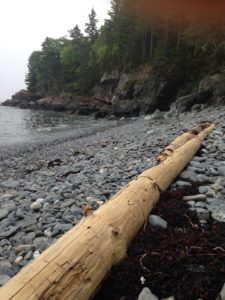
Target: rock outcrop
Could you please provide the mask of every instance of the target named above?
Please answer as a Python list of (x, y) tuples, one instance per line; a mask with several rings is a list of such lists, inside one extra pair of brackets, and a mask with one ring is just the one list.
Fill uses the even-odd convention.
[(21, 90), (12, 96), (12, 99), (4, 101), (1, 105), (8, 106), (24, 108), (34, 108), (36, 105), (37, 100), (39, 100), (42, 96), (39, 94), (35, 94), (29, 92), (29, 91), (22, 89), (24, 90)]
[(161, 74), (158, 72), (154, 73), (151, 68), (144, 68), (132, 74), (127, 74), (123, 73), (118, 76), (118, 71), (115, 71), (107, 75), (105, 74), (98, 85), (94, 88), (94, 98), (104, 102), (111, 103), (114, 111), (115, 115), (119, 116), (126, 115), (126, 116), (150, 113), (156, 110), (157, 108), (165, 111), (169, 109), (170, 103), (174, 100), (179, 89), (179, 80), (170, 74), (168, 75)]
[(216, 104), (224, 104), (225, 102), (225, 69), (224, 71), (207, 76), (202, 79), (199, 84), (199, 90), (210, 90), (212, 93), (212, 102)]
[(194, 105), (195, 107), (198, 104), (206, 104), (212, 97), (212, 91), (208, 89), (206, 90), (198, 91), (194, 93), (178, 98), (176, 101), (171, 104), (170, 109), (168, 116), (170, 116), (177, 115), (186, 111), (190, 111)]
[(44, 109), (49, 109), (59, 111), (65, 111), (75, 112), (79, 114), (86, 115), (95, 113), (97, 118), (111, 115), (115, 115), (119, 117), (126, 116), (137, 116), (141, 114), (152, 114), (155, 110), (165, 111), (169, 111), (168, 116), (173, 116), (191, 110), (201, 110), (204, 105), (225, 104), (225, 71), (206, 76), (200, 80), (198, 90), (182, 97), (177, 97), (184, 86), (184, 82), (172, 73), (164, 74), (157, 71), (153, 71), (151, 67), (144, 65), (141, 69), (131, 74), (121, 73), (117, 70), (104, 74), (99, 83), (95, 86), (93, 96), (82, 97), (64, 93), (58, 96), (41, 97), (43, 95), (33, 94), (23, 89), (11, 97), (13, 98), (4, 102), (3, 105), (20, 107), (21, 108)]
[(113, 113), (111, 104), (104, 103), (96, 99), (92, 99), (89, 97), (73, 96), (70, 94), (62, 94), (58, 96), (41, 97), (41, 95), (33, 94), (25, 90), (22, 90), (12, 96), (12, 99), (5, 101), (2, 105), (22, 108), (41, 109), (59, 111), (67, 111), (75, 113), (75, 112), (81, 115), (89, 115), (94, 113), (98, 113), (98, 116), (104, 117)]

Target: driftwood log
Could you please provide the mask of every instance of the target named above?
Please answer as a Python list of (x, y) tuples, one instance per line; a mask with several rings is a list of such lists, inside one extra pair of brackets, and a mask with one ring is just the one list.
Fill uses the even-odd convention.
[(88, 215), (82, 219), (80, 223), (73, 228), (64, 235), (41, 255), (3, 286), (0, 290), (0, 299), (5, 300), (26, 300), (43, 299), (48, 300), (55, 299), (68, 300), (66, 299), (86, 300), (92, 297), (113, 265), (118, 264), (126, 255), (126, 251), (130, 242), (144, 223), (150, 212), (155, 205), (160, 196), (161, 192), (165, 191), (193, 157), (198, 150), (202, 142), (213, 129), (215, 125), (207, 124), (203, 124), (198, 127), (198, 130), (192, 130), (175, 140), (172, 147), (168, 147), (174, 151), (167, 151), (162, 154), (163, 159), (159, 160), (164, 162), (142, 173), (119, 192), (109, 201), (94, 212), (90, 211)]

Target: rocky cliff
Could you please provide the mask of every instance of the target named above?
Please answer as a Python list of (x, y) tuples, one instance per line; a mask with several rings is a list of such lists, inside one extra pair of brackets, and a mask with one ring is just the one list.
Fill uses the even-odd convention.
[(103, 117), (111, 115), (122, 116), (136, 116), (142, 114), (152, 114), (155, 110), (166, 111), (170, 111), (169, 115), (178, 114), (191, 109), (193, 106), (201, 108), (201, 105), (216, 105), (225, 103), (225, 71), (206, 76), (202, 78), (196, 88), (190, 94), (179, 96), (183, 91), (184, 84), (181, 79), (168, 72), (167, 74), (153, 71), (149, 66), (144, 66), (139, 70), (130, 74), (125, 73), (121, 73), (117, 70), (107, 73), (102, 76), (101, 80), (95, 87), (93, 93), (93, 97), (82, 97), (64, 93), (58, 96), (52, 96), (44, 97), (38, 94), (33, 94), (23, 89), (11, 97), (12, 99), (5, 101), (3, 105), (23, 108), (42, 109), (50, 109), (60, 111), (65, 110), (85, 115), (96, 113), (96, 117)]

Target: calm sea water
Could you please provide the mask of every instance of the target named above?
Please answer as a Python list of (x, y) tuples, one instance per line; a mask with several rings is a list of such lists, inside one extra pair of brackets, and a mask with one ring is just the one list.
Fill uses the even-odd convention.
[(34, 110), (13, 108), (0, 106), (0, 148), (6, 146), (10, 146), (18, 144), (29, 143), (45, 140), (53, 137), (60, 134), (62, 136), (69, 129), (73, 130), (75, 134), (77, 131), (82, 132), (82, 130), (93, 128), (103, 127), (103, 120), (96, 121), (91, 117), (82, 117), (67, 113), (54, 112), (50, 111), (44, 111)]

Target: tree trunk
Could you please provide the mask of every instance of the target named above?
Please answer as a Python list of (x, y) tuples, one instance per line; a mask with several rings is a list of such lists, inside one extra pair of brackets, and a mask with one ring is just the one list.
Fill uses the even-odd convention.
[(151, 28), (150, 39), (150, 51), (149, 58), (151, 62), (153, 57), (154, 43), (154, 31), (153, 24)]
[(173, 142), (173, 150), (162, 163), (142, 173), (119, 192), (109, 201), (95, 211), (86, 210), (86, 215), (81, 222), (63, 236), (40, 256), (9, 281), (5, 286), (0, 289), (0, 299), (9, 300), (23, 300), (27, 299), (58, 300), (86, 300), (91, 298), (113, 265), (118, 264), (126, 255), (126, 251), (129, 244), (144, 223), (149, 214), (159, 198), (161, 192), (165, 191), (192, 158), (198, 150), (202, 142), (213, 129), (214, 125), (207, 124), (200, 126), (198, 131), (195, 129), (180, 137)]
[(164, 48), (166, 51), (168, 43), (169, 31), (169, 24), (167, 20), (166, 22), (164, 32)]
[(181, 38), (181, 25), (179, 21), (177, 31), (177, 41), (176, 48), (176, 52), (178, 52), (180, 44)]

